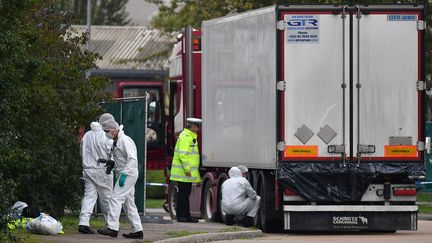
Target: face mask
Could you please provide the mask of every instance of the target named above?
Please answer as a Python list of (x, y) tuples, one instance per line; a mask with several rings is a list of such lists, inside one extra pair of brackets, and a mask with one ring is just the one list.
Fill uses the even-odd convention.
[(106, 137), (109, 139), (113, 139), (113, 137), (111, 133), (111, 131), (107, 131), (109, 132), (105, 132)]

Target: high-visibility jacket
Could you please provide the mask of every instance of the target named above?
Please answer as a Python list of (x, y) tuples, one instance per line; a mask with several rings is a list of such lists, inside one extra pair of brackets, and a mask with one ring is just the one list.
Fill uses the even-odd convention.
[[(187, 182), (200, 182), (201, 180), (199, 172), (199, 152), (198, 147), (197, 134), (189, 129), (185, 128), (180, 134), (175, 147), (174, 156), (172, 163), (171, 170), (170, 180), (174, 181)], [(191, 177), (186, 176), (186, 172), (191, 172)]]
[(7, 224), (8, 228), (11, 230), (18, 229), (22, 229), (26, 228), (27, 221), (29, 223), (34, 219), (30, 218), (28, 218), (22, 217), (24, 218), (19, 218)]

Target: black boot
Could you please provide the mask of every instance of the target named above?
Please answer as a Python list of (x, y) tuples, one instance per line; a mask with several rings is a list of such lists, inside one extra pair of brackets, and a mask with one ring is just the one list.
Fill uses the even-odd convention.
[(226, 216), (226, 222), (225, 220), (226, 225), (230, 226), (234, 225), (234, 217), (236, 216), (228, 214)]
[(90, 228), (89, 226), (81, 225), (80, 224), (78, 230), (80, 233), (87, 234), (94, 234), (94, 233)]
[(197, 223), (200, 221), (191, 217), (188, 218), (178, 218), (177, 221), (178, 222), (195, 223)]
[(128, 238), (139, 239), (143, 239), (143, 231), (139, 231), (137, 232), (126, 234), (122, 234), (123, 237)]
[(98, 229), (97, 232), (103, 235), (106, 235), (112, 237), (117, 237), (118, 235), (118, 231), (113, 230), (109, 228), (105, 228), (107, 229)]
[(249, 227), (253, 226), (254, 218), (249, 216), (246, 216), (245, 218), (242, 226), (245, 227)]

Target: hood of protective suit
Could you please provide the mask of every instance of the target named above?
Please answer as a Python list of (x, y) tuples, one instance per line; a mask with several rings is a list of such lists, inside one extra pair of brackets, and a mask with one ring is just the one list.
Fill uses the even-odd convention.
[(96, 131), (100, 131), (102, 130), (102, 126), (97, 122), (93, 122), (90, 124), (91, 130)]
[(242, 177), (242, 174), (239, 168), (237, 167), (233, 167), (229, 170), (229, 174), (230, 178), (237, 177)]

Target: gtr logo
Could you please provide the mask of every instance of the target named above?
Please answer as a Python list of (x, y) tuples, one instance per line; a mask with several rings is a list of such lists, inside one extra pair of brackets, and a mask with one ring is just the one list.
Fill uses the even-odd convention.
[(318, 26), (318, 20), (316, 19), (296, 19), (294, 20), (290, 20), (286, 23), (290, 26), (305, 26), (307, 25)]

